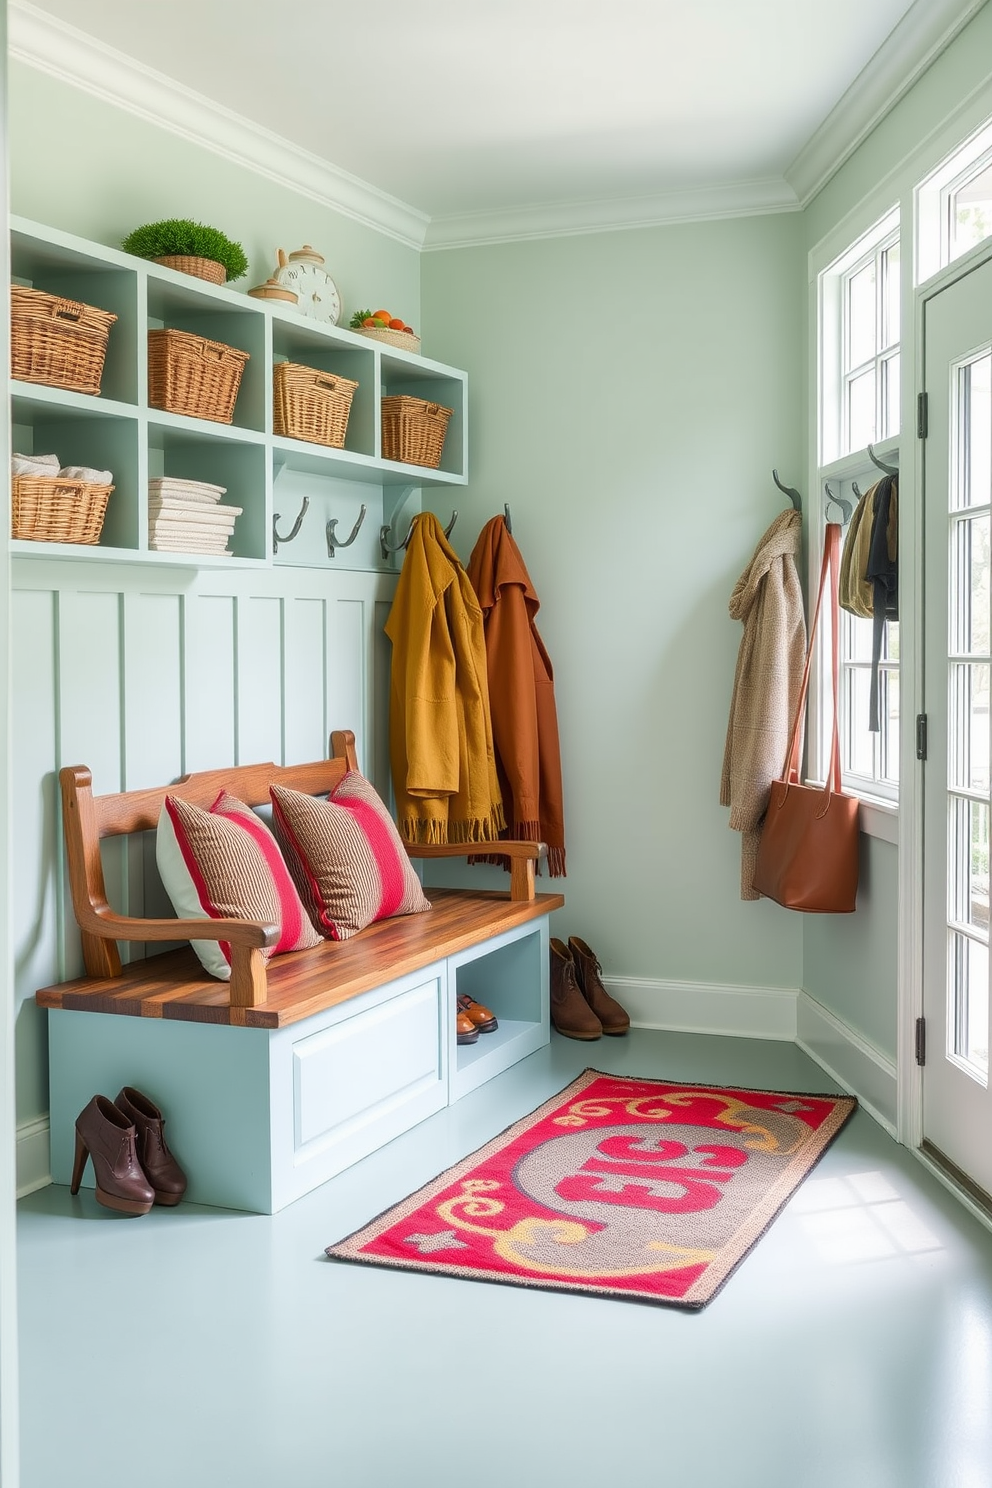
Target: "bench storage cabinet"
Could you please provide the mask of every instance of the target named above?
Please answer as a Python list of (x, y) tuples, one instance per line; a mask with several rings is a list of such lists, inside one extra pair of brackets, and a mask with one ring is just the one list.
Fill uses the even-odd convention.
[[(276, 1211), (549, 1041), (549, 913), (564, 902), (560, 895), (535, 895), (532, 869), (541, 851), (537, 844), (509, 844), (514, 868), (510, 895), (430, 888), (431, 912), (377, 922), (352, 939), (257, 962), (238, 986), (208, 978), (188, 946), (120, 965), (115, 941), (175, 939), (191, 922), (127, 920), (106, 907), (99, 858), (100, 836), (152, 829), (167, 792), (209, 805), (222, 785), (254, 806), (265, 800), (272, 780), (317, 794), (327, 792), (355, 762), (352, 735), (335, 733), (332, 759), (301, 767), (252, 766), (188, 776), (175, 787), (93, 798), (85, 770), (62, 771), (63, 801), (73, 897), (90, 975), (37, 993), (49, 1016), (53, 1181), (70, 1182), (75, 1117), (96, 1091), (112, 1096), (125, 1083), (141, 1088), (165, 1111), (169, 1141), (189, 1176), (189, 1200), (267, 1214)], [(469, 1046), (456, 1044), (456, 999), (466, 991), (493, 1009), (500, 1027)], [(248, 934), (244, 953), (266, 943), (267, 927), (236, 921)], [(191, 927), (209, 938), (226, 939), (231, 922), (205, 921)], [(465, 855), (469, 849), (423, 849), (424, 856)]]

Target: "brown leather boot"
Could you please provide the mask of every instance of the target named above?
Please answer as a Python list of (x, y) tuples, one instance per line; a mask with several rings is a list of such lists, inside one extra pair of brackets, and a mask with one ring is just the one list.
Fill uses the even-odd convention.
[(614, 1034), (626, 1033), (631, 1024), (626, 1011), (602, 984), (602, 968), (585, 941), (571, 933), (568, 937), (568, 945), (576, 965), (576, 977), (582, 990), (583, 996), (601, 1023), (603, 1033)]
[(604, 1035), (623, 1035), (629, 1030), (630, 1022), (627, 1012), (606, 990), (602, 981), (602, 968), (594, 953), (584, 941), (576, 937), (569, 937), (568, 946), (574, 960), (578, 983), (587, 1002), (599, 1019)]
[(172, 1207), (181, 1201), (188, 1185), (186, 1176), (166, 1144), (163, 1131), (164, 1121), (160, 1110), (144, 1095), (133, 1087), (124, 1087), (116, 1098), (115, 1104), (136, 1128), (138, 1157), (155, 1195), (155, 1203)]
[(138, 1160), (136, 1149), (136, 1130), (126, 1115), (106, 1097), (96, 1094), (80, 1114), (75, 1123), (75, 1157), (70, 1192), (77, 1195), (88, 1156), (92, 1158), (96, 1182), (96, 1198), (103, 1206), (127, 1214), (144, 1215), (152, 1208), (155, 1193)]
[(589, 1041), (598, 1039), (604, 1030), (599, 1019), (583, 995), (577, 980), (575, 964), (571, 953), (563, 941), (552, 937), (550, 944), (550, 1001), (552, 1022), (559, 1033), (571, 1038)]

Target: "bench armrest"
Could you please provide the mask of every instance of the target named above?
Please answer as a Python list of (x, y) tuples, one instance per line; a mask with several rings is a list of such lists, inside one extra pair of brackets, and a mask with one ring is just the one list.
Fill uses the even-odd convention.
[(488, 842), (433, 845), (405, 843), (407, 854), (413, 858), (445, 858), (478, 856), (482, 857), (501, 856), (509, 859), (511, 880), (509, 897), (514, 900), (533, 900), (535, 896), (535, 864), (546, 855), (546, 845), (542, 843), (501, 839)]
[(276, 944), (280, 933), (278, 927), (248, 920), (234, 919), (158, 919), (129, 917), (116, 914), (109, 908), (86, 910), (78, 917), (80, 928), (102, 938), (128, 942), (151, 942), (187, 940), (225, 941), (232, 945), (262, 948)]

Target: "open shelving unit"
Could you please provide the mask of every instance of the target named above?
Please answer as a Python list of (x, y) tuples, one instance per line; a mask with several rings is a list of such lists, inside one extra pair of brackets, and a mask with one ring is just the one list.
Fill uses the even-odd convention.
[[(14, 556), (81, 558), (194, 567), (324, 566), (331, 568), (392, 569), (398, 560), (381, 558), (378, 531), (427, 488), (463, 486), (467, 480), (467, 379), (463, 371), (372, 341), (343, 328), (319, 325), (285, 304), (260, 301), (20, 218), (11, 219), (11, 268), (14, 281), (111, 311), (119, 317), (110, 334), (101, 395), (90, 396), (33, 383), (11, 382), (13, 448), (25, 454), (56, 452), (63, 462), (113, 470), (114, 486), (99, 544), (94, 546), (14, 540), (10, 546)], [(240, 348), (249, 354), (231, 425), (172, 414), (149, 406), (146, 352), (148, 330), (165, 327), (187, 331)], [(233, 557), (155, 552), (148, 548), (147, 488), (149, 478), (162, 475), (205, 480), (228, 487), (224, 502), (244, 508), (232, 538)], [(344, 449), (338, 450), (273, 434), (272, 367), (288, 359), (357, 381)], [(379, 410), (382, 396), (398, 393), (427, 398), (452, 408), (441, 465), (437, 470), (383, 459)], [(368, 516), (354, 544), (329, 559), (325, 536), (327, 519), (337, 517), (340, 534), (348, 534), (363, 503)], [(309, 510), (294, 544), (273, 544), (273, 515), (281, 513), (280, 531), (289, 531), (305, 495)]]

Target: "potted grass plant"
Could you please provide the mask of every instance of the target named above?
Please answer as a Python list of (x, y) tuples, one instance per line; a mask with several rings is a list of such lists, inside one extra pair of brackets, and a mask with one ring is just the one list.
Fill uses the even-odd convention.
[(218, 229), (185, 219), (170, 219), (135, 228), (121, 243), (124, 251), (218, 284), (239, 278), (247, 272), (248, 264), (243, 248)]

